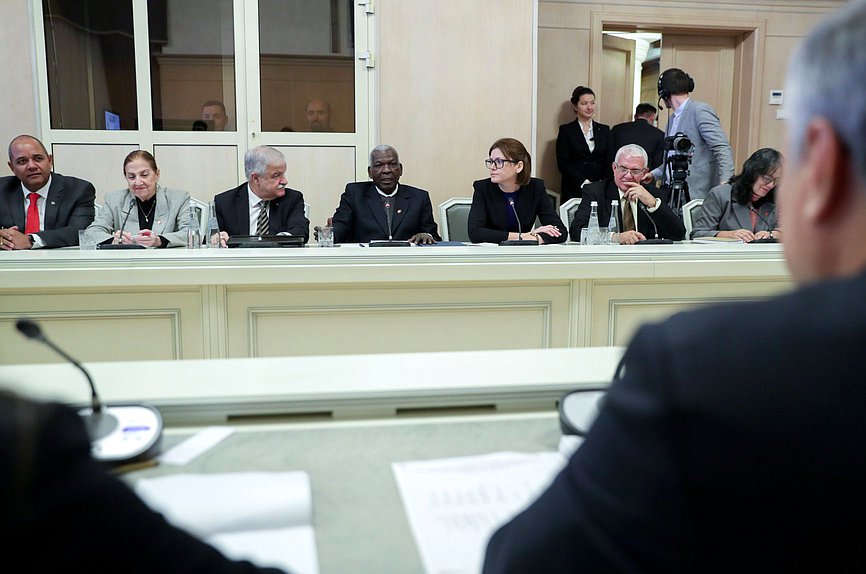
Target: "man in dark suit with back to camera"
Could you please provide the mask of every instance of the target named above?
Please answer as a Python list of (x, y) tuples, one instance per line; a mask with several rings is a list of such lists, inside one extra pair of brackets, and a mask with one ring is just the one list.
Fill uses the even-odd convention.
[(247, 182), (235, 188), (216, 195), (214, 199), (217, 218), (222, 240), (227, 242), (230, 236), (280, 235), (303, 236), (305, 244), (309, 238), (309, 222), (304, 213), (304, 199), (301, 192), (287, 187), (285, 158), (281, 152), (272, 147), (261, 145), (248, 150), (243, 158)]
[[(685, 234), (685, 226), (668, 205), (666, 190), (650, 187), (651, 191), (639, 183), (647, 170), (647, 155), (641, 146), (630, 144), (618, 149), (613, 165), (613, 177), (588, 184), (584, 188), (584, 195), (569, 229), (571, 241), (579, 241), (581, 229), (587, 227), (590, 217), (592, 200), (597, 202), (597, 214), (600, 227), (607, 227), (612, 215), (617, 217), (619, 235), (613, 241), (628, 245), (650, 238), (656, 238), (656, 228), (660, 239), (682, 240)], [(611, 214), (612, 200), (619, 201), (618, 214)]]
[(53, 173), (53, 156), (49, 154), (40, 140), (28, 135), (22, 135), (13, 139), (8, 148), (9, 161), (8, 165), (15, 175), (0, 178), (0, 247), (4, 250), (19, 250), (73, 246), (78, 245), (78, 231), (86, 228), (94, 219), (95, 188), (90, 182), (73, 177)]
[(662, 323), (640, 327), (623, 356), (623, 376), (612, 383), (597, 420), (562, 472), (536, 501), (492, 536), (487, 549), (484, 573), (529, 572), (866, 572), (866, 487), (866, 352), (866, 242), (858, 240), (866, 226), (866, 49), (866, 1), (856, 0), (818, 24), (791, 57), (785, 93), (788, 135), (785, 172), (779, 189), (785, 256), (798, 289), (773, 299), (715, 306), (675, 315)]
[(634, 116), (634, 121), (617, 124), (611, 128), (611, 135), (613, 143), (613, 149), (617, 150), (628, 144), (635, 144), (641, 146), (647, 153), (649, 160), (649, 169), (654, 169), (663, 163), (665, 147), (665, 133), (654, 125), (657, 109), (649, 103), (639, 103), (636, 108)]
[(430, 244), (441, 240), (433, 215), (431, 200), (427, 191), (399, 183), (403, 171), (396, 149), (387, 145), (379, 145), (371, 151), (368, 173), (372, 181), (349, 183), (346, 187), (332, 221), (335, 243), (367, 243), (373, 240), (403, 240), (418, 244)]

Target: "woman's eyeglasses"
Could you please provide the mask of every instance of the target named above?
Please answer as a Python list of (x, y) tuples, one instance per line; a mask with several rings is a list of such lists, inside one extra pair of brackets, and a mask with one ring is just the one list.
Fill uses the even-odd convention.
[(776, 186), (780, 180), (780, 177), (773, 177), (769, 175), (761, 175), (760, 178), (763, 184), (771, 184), (774, 186)]
[(508, 159), (500, 158), (492, 159), (494, 158), (489, 158), (484, 161), (485, 165), (488, 169), (492, 169), (494, 166), (498, 169), (500, 169), (504, 166), (506, 162), (514, 164), (519, 163), (519, 161)]

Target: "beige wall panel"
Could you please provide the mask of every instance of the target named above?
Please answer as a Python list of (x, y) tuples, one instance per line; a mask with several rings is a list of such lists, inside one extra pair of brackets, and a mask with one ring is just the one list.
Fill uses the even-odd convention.
[(154, 154), (160, 169), (160, 183), (164, 186), (188, 191), (192, 197), (207, 202), (211, 201), (216, 194), (235, 187), (239, 184), (237, 165), (237, 148), (233, 146), (179, 146), (155, 145)]
[(554, 29), (558, 28), (569, 29), (589, 29), (591, 22), (591, 11), (599, 8), (601, 5), (582, 2), (551, 2), (539, 1), (538, 29)]
[(6, 149), (10, 140), (20, 134), (40, 135), (37, 132), (35, 103), (35, 84), (33, 76), (31, 49), (32, 44), (31, 29), (28, 18), (27, 2), (0, 2), (0, 61), (0, 77), (4, 78), (3, 102), (3, 111), (0, 115), (0, 136), (4, 159), (0, 164), (0, 176), (12, 174), (7, 163)]
[(530, 298), (524, 286), (455, 286), (445, 290), (408, 285), (375, 289), (293, 289), (277, 290), (227, 289), (228, 351), (230, 357), (347, 354), (381, 352), (383, 344), (392, 352), (561, 347), (568, 346), (570, 286), (564, 285), (533, 285)]
[[(760, 108), (757, 110), (760, 124), (760, 135), (757, 148), (764, 147), (772, 147), (784, 153), (786, 132), (785, 120), (777, 119), (777, 112), (781, 110), (783, 106), (769, 105), (769, 92), (773, 89), (784, 89), (789, 58), (800, 38), (782, 37), (768, 37), (763, 77), (761, 78), (762, 92), (760, 96)], [(735, 169), (738, 174), (741, 170), (741, 164)], [(745, 155), (743, 161), (749, 156)]]
[(533, 0), (466, 1), (462, 0), (440, 0), (435, 2), (384, 2), (377, 4), (379, 49), (378, 66), (378, 142), (395, 146), (401, 154), (405, 182), (429, 190), (434, 206), (454, 196), (471, 196), (473, 181), (489, 176), (482, 162), (491, 143), (501, 137), (515, 137), (529, 147), (531, 143), (532, 113)]
[(722, 279), (717, 281), (686, 281), (668, 284), (661, 282), (651, 283), (635, 282), (627, 284), (614, 284), (606, 282), (595, 282), (592, 287), (592, 303), (589, 340), (586, 346), (626, 345), (639, 327), (646, 322), (662, 320), (677, 312), (703, 305), (716, 304), (725, 301), (752, 300), (782, 293), (791, 287), (790, 281), (726, 281)]
[[(310, 204), (311, 241), (312, 240), (312, 226), (325, 224), (328, 217), (332, 217), (339, 203), (340, 197), (347, 183), (355, 181), (355, 149), (350, 147), (279, 147), (278, 149), (286, 156), (288, 186), (302, 192), (306, 203)], [(406, 179), (406, 183), (410, 183), (411, 179)]]
[(113, 190), (128, 188), (123, 173), (123, 161), (130, 152), (136, 150), (138, 146), (122, 145), (94, 144), (54, 144), (52, 150), (54, 157), (54, 169), (59, 173), (84, 179), (93, 183), (96, 188), (96, 202), (101, 204), (106, 193)]
[(533, 158), (536, 175), (544, 180), (548, 188), (560, 191), (561, 183), (561, 175), (556, 164), (555, 147), (559, 126), (574, 120), (575, 116), (570, 100), (571, 93), (576, 86), (587, 84), (589, 72), (589, 57), (575, 57), (575, 46), (589, 46), (589, 29), (540, 28), (538, 35), (538, 65), (539, 75), (538, 102), (538, 130), (536, 154)]
[(201, 297), (198, 290), (161, 289), (155, 293), (135, 293), (122, 291), (77, 290), (66, 293), (6, 292), (0, 300), (0, 349), (0, 364), (46, 363), (63, 361), (54, 352), (24, 338), (14, 329), (17, 319), (26, 316), (39, 322), (47, 337), (81, 362), (132, 360), (185, 359), (203, 358)]

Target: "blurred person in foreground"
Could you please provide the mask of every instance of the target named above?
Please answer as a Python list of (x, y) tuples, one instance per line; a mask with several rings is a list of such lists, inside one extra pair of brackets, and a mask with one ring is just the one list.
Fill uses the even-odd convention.
[(818, 25), (792, 55), (785, 93), (789, 111), (785, 182), (779, 191), (785, 255), (797, 290), (772, 299), (715, 306), (676, 315), (663, 323), (640, 327), (623, 356), (623, 376), (613, 381), (597, 420), (565, 468), (537, 500), (494, 534), (488, 545), (484, 573), (509, 572), (866, 572), (865, 517), (866, 513), (866, 355), (861, 351), (866, 334), (866, 243), (857, 240), (866, 224), (866, 1), (851, 2)]

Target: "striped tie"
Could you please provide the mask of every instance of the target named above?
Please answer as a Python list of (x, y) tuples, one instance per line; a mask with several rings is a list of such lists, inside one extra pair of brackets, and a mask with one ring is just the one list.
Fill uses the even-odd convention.
[(259, 236), (264, 236), (269, 234), (269, 217), (268, 212), (269, 200), (261, 200), (259, 203), (260, 209), (257, 222), (256, 235)]

